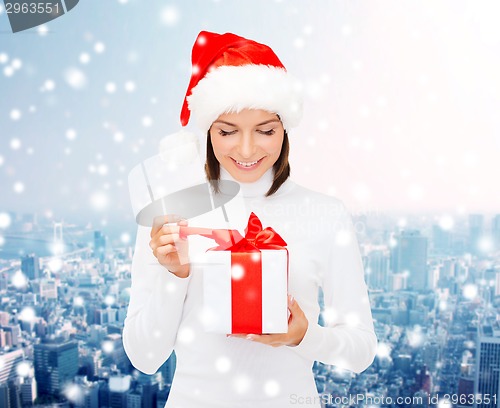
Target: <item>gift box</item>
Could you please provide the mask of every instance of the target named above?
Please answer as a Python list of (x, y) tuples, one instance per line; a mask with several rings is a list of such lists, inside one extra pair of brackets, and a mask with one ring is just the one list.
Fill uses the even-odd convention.
[(210, 249), (206, 253), (207, 266), (203, 274), (205, 325), (206, 331), (230, 334), (243, 333), (261, 334), (266, 333), (286, 333), (288, 329), (287, 287), (288, 283), (288, 253), (285, 241), (270, 227), (263, 229), (260, 221), (255, 214), (251, 213), (244, 237)]

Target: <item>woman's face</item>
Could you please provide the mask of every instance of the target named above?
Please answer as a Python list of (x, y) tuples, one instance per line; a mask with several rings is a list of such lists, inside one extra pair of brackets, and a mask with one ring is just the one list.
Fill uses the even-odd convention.
[(245, 109), (237, 113), (227, 113), (220, 115), (210, 128), (210, 135), (214, 153), (221, 166), (225, 168), (236, 181), (243, 182), (253, 182), (258, 180), (265, 172), (271, 168), (280, 156), (284, 135), (284, 128), (277, 114), (263, 110), (251, 109)]

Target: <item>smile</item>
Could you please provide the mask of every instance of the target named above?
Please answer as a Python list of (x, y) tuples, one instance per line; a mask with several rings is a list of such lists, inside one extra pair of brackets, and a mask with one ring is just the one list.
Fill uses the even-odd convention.
[(244, 162), (238, 161), (232, 158), (231, 158), (238, 168), (245, 169), (245, 170), (250, 169), (252, 169), (258, 166), (262, 160), (263, 158), (260, 159), (255, 161), (248, 162)]

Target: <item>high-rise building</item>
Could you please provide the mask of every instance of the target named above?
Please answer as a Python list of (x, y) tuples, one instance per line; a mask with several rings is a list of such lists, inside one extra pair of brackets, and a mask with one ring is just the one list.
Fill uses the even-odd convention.
[[(143, 408), (142, 402), (141, 401), (142, 399), (141, 390), (139, 386), (137, 389), (131, 390), (128, 392), (127, 397), (127, 408)], [(152, 407), (155, 405), (148, 405), (146, 406)]]
[(479, 242), (484, 232), (483, 228), (484, 220), (483, 215), (479, 214), (470, 214), (468, 220), (469, 234), (468, 238), (469, 238), (468, 242), (469, 250), (472, 254), (478, 254), (480, 251), (479, 246)]
[(142, 404), (141, 408), (146, 407), (152, 407), (156, 406), (157, 398), (157, 394), (159, 390), (159, 384), (157, 380), (159, 375), (147, 375), (140, 372), (137, 379), (138, 386), (136, 387), (141, 396)]
[(38, 256), (34, 254), (30, 254), (25, 256), (21, 258), (21, 269), (28, 279), (31, 280), (38, 279), (40, 276), (40, 265)]
[(452, 231), (444, 229), (439, 225), (433, 225), (432, 230), (432, 245), (434, 253), (441, 254), (449, 254), (452, 246)]
[(173, 378), (175, 372), (176, 364), (176, 357), (175, 352), (172, 352), (170, 356), (163, 364), (160, 368), (159, 370), (161, 373), (163, 378), (163, 382), (164, 384), (168, 384), (169, 386), (172, 384)]
[(7, 290), (9, 281), (8, 274), (5, 272), (0, 274), (0, 292), (5, 291)]
[(109, 399), (108, 406), (111, 408), (119, 408), (127, 406), (127, 396), (129, 392), (130, 387), (131, 379), (130, 375), (123, 376), (121, 375), (115, 375), (110, 377), (109, 382)]
[(58, 295), (57, 294), (57, 283), (55, 279), (49, 278), (51, 279), (43, 279), (40, 283), (40, 296), (43, 300), (52, 299), (57, 299)]
[(389, 266), (389, 260), (387, 255), (381, 250), (374, 250), (367, 255), (366, 260), (365, 270), (367, 275), (366, 277), (367, 285), (370, 289), (377, 289), (388, 290), (390, 285)]
[(9, 381), (6, 383), (0, 384), (0, 407), (11, 408), (21, 408), (21, 402), (19, 388), (19, 384), (14, 381)]
[(49, 395), (58, 396), (63, 389), (65, 384), (71, 381), (78, 371), (79, 366), (78, 361), (78, 343), (75, 341), (71, 341), (59, 342), (50, 342), (34, 344), (34, 356), (35, 376), (38, 386), (38, 391), (40, 395)]
[(4, 384), (9, 381), (13, 380), (17, 377), (16, 370), (18, 364), (24, 360), (24, 353), (22, 349), (17, 349), (12, 351), (0, 354), (0, 384)]
[(408, 288), (415, 290), (423, 290), (428, 289), (427, 254), (427, 238), (421, 235), (418, 230), (410, 230), (406, 231), (402, 231), (401, 234), (395, 236), (397, 243), (392, 251), (397, 253), (392, 255), (393, 264), (391, 270), (395, 273), (405, 273), (408, 277), (407, 282)]
[(499, 388), (500, 373), (499, 369), (500, 365), (500, 337), (495, 337), (490, 326), (489, 330), (479, 324), (477, 340), (476, 357), (476, 373), (474, 393), (484, 395), (489, 394), (490, 398), (489, 404), (482, 401), (481, 405), (476, 403), (475, 407), (496, 407), (500, 406), (500, 397)]
[(36, 381), (34, 377), (25, 377), (23, 382), (20, 386), (22, 406), (32, 406), (34, 402), (37, 397), (37, 385)]
[(101, 231), (94, 231), (94, 257), (98, 258), (102, 261), (103, 261), (105, 257), (106, 243), (106, 238)]
[(493, 240), (495, 250), (500, 250), (500, 214), (496, 214), (493, 218), (491, 224), (491, 233)]
[(19, 324), (12, 324), (8, 325), (4, 325), (0, 326), (0, 345), (3, 347), (7, 346), (10, 347), (15, 347), (19, 344), (19, 340), (21, 331)]

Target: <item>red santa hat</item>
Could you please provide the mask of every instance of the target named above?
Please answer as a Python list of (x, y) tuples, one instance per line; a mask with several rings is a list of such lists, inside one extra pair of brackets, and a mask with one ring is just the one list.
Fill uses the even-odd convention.
[(180, 117), (182, 126), (186, 126), (192, 112), (198, 126), (206, 132), (219, 115), (230, 112), (238, 112), (245, 108), (266, 110), (279, 115), (285, 129), (299, 125), (302, 113), (301, 84), (288, 73), (282, 63), (269, 46), (230, 33), (220, 34), (203, 31), (198, 35), (192, 50), (192, 76), (184, 100)]

